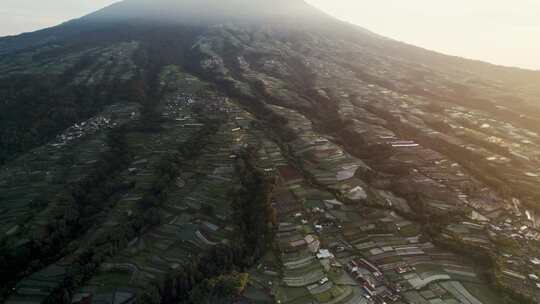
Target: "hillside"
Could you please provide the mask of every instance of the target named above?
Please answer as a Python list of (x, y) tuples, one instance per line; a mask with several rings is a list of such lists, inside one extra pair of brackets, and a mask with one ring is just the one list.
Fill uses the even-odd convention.
[(540, 72), (509, 68), (443, 55), (401, 43), (336, 20), (299, 0), (262, 1), (127, 0), (59, 26), (17, 36), (0, 38), (0, 261), (1, 297), (7, 303), (288, 303), (537, 303), (540, 299), (540, 243), (537, 215), (540, 201)]

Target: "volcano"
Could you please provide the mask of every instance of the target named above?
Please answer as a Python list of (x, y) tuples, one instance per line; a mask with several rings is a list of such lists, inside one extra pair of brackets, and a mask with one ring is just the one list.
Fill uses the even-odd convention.
[(387, 38), (355, 25), (340, 21), (299, 0), (124, 0), (84, 17), (35, 32), (0, 39), (0, 298), (7, 303), (368, 303), (539, 303), (540, 294), (535, 281), (540, 235), (537, 230), (540, 195), (540, 72), (500, 66), (441, 54)]

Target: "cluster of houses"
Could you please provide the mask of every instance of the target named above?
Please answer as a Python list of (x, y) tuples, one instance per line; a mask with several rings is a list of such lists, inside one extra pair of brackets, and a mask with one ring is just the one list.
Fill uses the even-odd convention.
[(135, 104), (116, 104), (107, 107), (103, 112), (98, 115), (80, 123), (76, 123), (72, 126), (68, 128), (61, 134), (59, 134), (54, 142), (49, 144), (55, 148), (59, 148), (69, 144), (75, 140), (98, 133), (105, 130), (114, 128), (131, 120), (137, 119), (139, 116), (139, 105)]

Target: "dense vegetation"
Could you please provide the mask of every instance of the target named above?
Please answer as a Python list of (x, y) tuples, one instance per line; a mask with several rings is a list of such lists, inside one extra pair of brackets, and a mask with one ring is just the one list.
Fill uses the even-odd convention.
[(231, 195), (234, 199), (233, 206), (234, 211), (235, 237), (229, 244), (215, 246), (207, 253), (193, 259), (191, 263), (168, 275), (162, 285), (156, 285), (154, 289), (141, 296), (140, 303), (190, 303), (195, 304), (230, 303), (233, 298), (241, 293), (246, 284), (247, 276), (244, 272), (253, 265), (263, 254), (272, 241), (273, 233), (272, 212), (270, 202), (270, 192), (274, 182), (272, 178), (268, 178), (258, 171), (251, 162), (249, 154), (245, 154), (237, 164), (237, 169), (242, 179), (242, 187), (235, 189)]
[(108, 136), (108, 143), (109, 149), (101, 155), (92, 172), (84, 179), (67, 186), (64, 191), (51, 198), (49, 204), (54, 204), (56, 217), (50, 219), (43, 235), (25, 236), (30, 238), (23, 242), (12, 243), (6, 237), (0, 240), (0, 285), (3, 286), (2, 297), (9, 293), (9, 288), (22, 277), (42, 268), (70, 252), (74, 248), (66, 245), (86, 231), (93, 223), (110, 197), (130, 186), (114, 177), (116, 172), (124, 168), (129, 162), (129, 154), (126, 146), (125, 135), (125, 129), (112, 130)]
[[(139, 71), (135, 77), (126, 81), (120, 79), (117, 71), (112, 71), (112, 66), (105, 66), (104, 74), (111, 77), (94, 84), (79, 83), (75, 80), (79, 73), (86, 70), (92, 70), (100, 58), (95, 55), (81, 55), (73, 65), (60, 74), (38, 73), (32, 74), (12, 73), (0, 81), (0, 165), (16, 156), (51, 140), (63, 130), (77, 122), (83, 121), (100, 112), (105, 105), (128, 101), (139, 102), (150, 110), (160, 98), (158, 74), (163, 67), (170, 64), (184, 65), (186, 48), (191, 40), (201, 31), (198, 27), (180, 29), (176, 26), (153, 28), (128, 25), (106, 33), (101, 31), (62, 42), (63, 46), (36, 54), (34, 60), (72, 55), (72, 53), (86, 50), (112, 42), (125, 41), (136, 38), (141, 41), (142, 46), (136, 51), (132, 59)], [(142, 111), (151, 115), (153, 111)]]
[(131, 95), (133, 85), (130, 81), (122, 82), (118, 81), (111, 84), (104, 83), (96, 86), (90, 86), (65, 83), (65, 76), (37, 75), (23, 75), (15, 76), (0, 81), (0, 165), (10, 158), (37, 146), (43, 144), (57, 136), (61, 131), (77, 122), (83, 121), (96, 114), (106, 105), (131, 99)]

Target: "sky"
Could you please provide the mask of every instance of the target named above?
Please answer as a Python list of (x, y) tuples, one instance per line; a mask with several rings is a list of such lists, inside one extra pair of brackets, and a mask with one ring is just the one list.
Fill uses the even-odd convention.
[[(449, 1), (439, 0), (305, 0), (313, 5), (338, 18), (361, 26), (384, 36), (447, 54), (482, 60), (498, 64), (540, 70), (540, 0), (453, 0)], [(0, 36), (13, 35), (55, 25), (73, 18), (79, 17), (115, 2), (115, 0), (0, 0)]]

